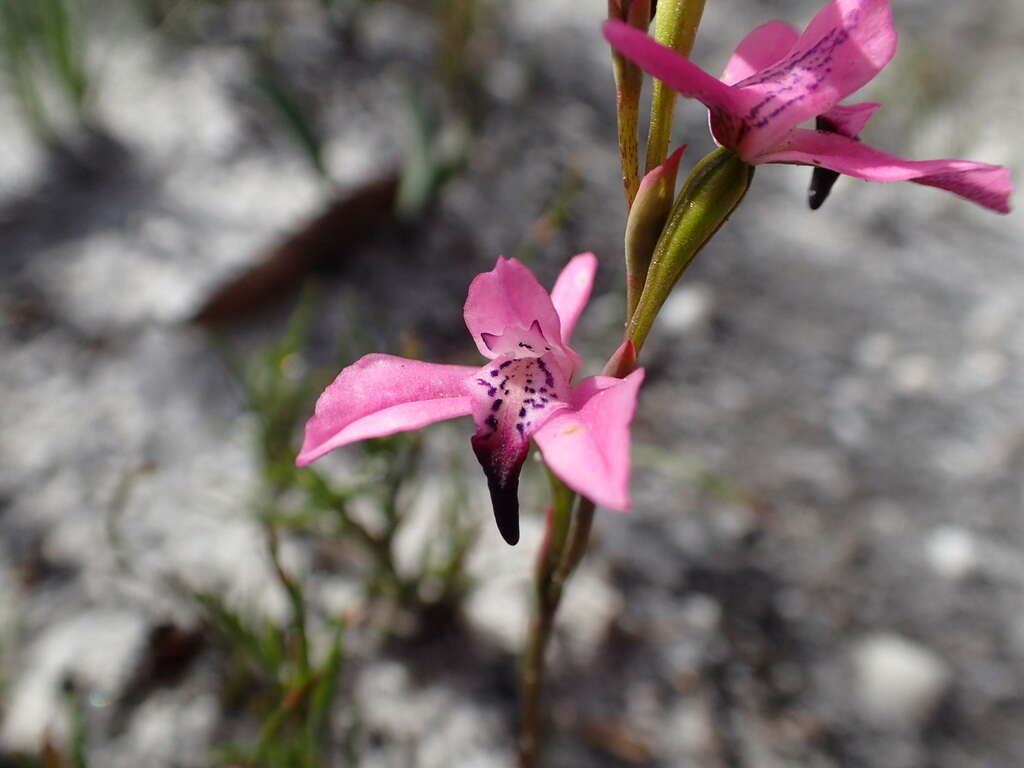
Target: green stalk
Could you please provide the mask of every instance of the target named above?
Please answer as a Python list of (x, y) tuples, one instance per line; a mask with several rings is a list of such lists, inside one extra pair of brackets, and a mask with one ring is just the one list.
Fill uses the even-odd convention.
[[(612, 54), (614, 78), (616, 87), (616, 99), (619, 153), (627, 211), (632, 205), (640, 183), (638, 148), (639, 140), (639, 105), (644, 73), (637, 66), (613, 49)], [(650, 0), (609, 0), (608, 18), (618, 19), (646, 32), (649, 26), (651, 14)]]
[[(655, 39), (686, 57), (690, 56), (706, 0), (659, 0), (655, 17)], [(645, 168), (646, 174), (663, 163), (667, 156), (672, 130), (672, 119), (676, 93), (656, 78), (653, 83), (652, 101)]]
[(740, 160), (730, 149), (719, 148), (706, 156), (697, 164), (680, 193), (654, 251), (644, 288), (637, 307), (627, 326), (627, 338), (632, 340), (638, 350), (642, 347), (658, 313), (676, 282), (696, 255), (725, 222), (744, 197), (753, 175), (753, 167)]

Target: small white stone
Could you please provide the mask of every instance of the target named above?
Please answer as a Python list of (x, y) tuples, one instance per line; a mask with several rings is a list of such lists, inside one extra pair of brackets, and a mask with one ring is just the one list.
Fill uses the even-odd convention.
[(1010, 291), (1002, 293), (995, 293), (991, 291), (986, 291), (984, 297), (970, 313), (965, 322), (965, 331), (967, 335), (977, 340), (988, 341), (997, 337), (1009, 328), (1015, 316), (1019, 311), (1019, 298), (1016, 292)]
[(916, 732), (927, 722), (945, 694), (952, 680), (952, 673), (948, 664), (928, 649), (896, 634), (880, 633), (863, 638), (852, 651), (854, 678), (854, 700), (860, 715), (869, 724), (881, 730), (903, 732)]
[(750, 505), (737, 503), (724, 505), (717, 508), (711, 519), (711, 524), (718, 535), (728, 540), (737, 541), (750, 533), (758, 524), (757, 516)]
[(0, 745), (9, 749), (35, 751), (49, 728), (56, 734), (58, 741), (63, 740), (67, 723), (62, 713), (59, 689), (64, 676), (70, 676), (88, 690), (110, 696), (119, 691), (144, 642), (145, 622), (140, 615), (108, 609), (95, 610), (54, 624), (37, 638), (16, 679), (0, 730)]
[(1001, 382), (1006, 377), (1009, 365), (1006, 355), (998, 351), (989, 349), (974, 352), (965, 357), (954, 373), (953, 378), (954, 382), (958, 388), (966, 392), (978, 392), (992, 387)]
[(935, 529), (926, 538), (924, 542), (926, 556), (931, 567), (940, 575), (952, 581), (964, 580), (975, 573), (978, 567), (978, 548), (976, 540), (970, 532), (958, 526), (946, 525)]
[(659, 315), (659, 322), (666, 331), (676, 334), (683, 334), (691, 331), (706, 320), (714, 305), (714, 298), (712, 290), (707, 286), (697, 283), (677, 288), (666, 301)]
[(588, 564), (584, 563), (573, 575), (564, 592), (559, 621), (568, 630), (566, 636), (570, 652), (576, 661), (588, 662), (596, 656), (612, 622), (622, 611), (622, 599), (618, 592)]
[(886, 365), (891, 359), (894, 348), (894, 343), (891, 336), (881, 333), (874, 333), (863, 338), (856, 347), (855, 357), (859, 365), (870, 370), (876, 370)]
[(906, 395), (921, 394), (934, 390), (937, 382), (937, 378), (934, 361), (929, 357), (922, 355), (907, 355), (895, 361), (892, 366), (891, 373), (894, 388), (899, 392)]
[(692, 631), (703, 634), (709, 634), (718, 628), (722, 614), (721, 605), (715, 600), (707, 595), (695, 594), (684, 601), (681, 610), (686, 622)]
[(492, 96), (499, 101), (506, 103), (512, 103), (519, 100), (528, 89), (528, 78), (520, 61), (510, 58), (495, 58), (485, 76), (485, 85)]
[(716, 735), (711, 713), (706, 705), (701, 702), (685, 701), (668, 714), (668, 726), (663, 732), (667, 754), (713, 755), (716, 747)]
[(467, 618), (471, 624), (512, 653), (518, 653), (529, 623), (531, 607), (531, 583), (533, 559), (543, 537), (543, 524), (540, 518), (532, 515), (520, 515), (520, 543), (515, 547), (510, 547), (501, 539), (493, 525), (486, 527), (469, 557), (468, 573), (479, 583), (467, 599), (465, 607)]

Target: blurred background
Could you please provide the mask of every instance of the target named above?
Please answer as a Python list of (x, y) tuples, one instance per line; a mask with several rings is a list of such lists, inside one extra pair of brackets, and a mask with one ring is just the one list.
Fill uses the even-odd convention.
[[(502, 253), (523, 259), (548, 285), (571, 254), (592, 249), (602, 259), (597, 290), (576, 335), (593, 372), (619, 342), (623, 316), (621, 241), (624, 224), (609, 53), (598, 32), (606, 4), (551, 0), (0, 0), (0, 709), (0, 766), (510, 766), (514, 750), (516, 657), (525, 631), (546, 483), (535, 465), (523, 477), (524, 540), (514, 549), (500, 542), (469, 444), (469, 420), (343, 449), (301, 472), (291, 464), (316, 395), (344, 364), (371, 350), (474, 365), (460, 310), (469, 281)], [(807, 168), (761, 166), (744, 204), (675, 290), (644, 353), (648, 373), (634, 430), (634, 512), (598, 512), (592, 551), (568, 590), (551, 655), (549, 766), (1004, 768), (1024, 762), (1024, 275), (1021, 215), (997, 216), (932, 188), (841, 179), (821, 211), (806, 209)], [(1024, 5), (894, 0), (901, 51), (859, 99), (885, 102), (863, 137), (876, 147), (911, 158), (961, 157), (1022, 168)], [(776, 17), (803, 26), (818, 8), (815, 0), (709, 0), (693, 59), (717, 73), (747, 29)], [(689, 144), (683, 172), (711, 148), (702, 107), (677, 106), (676, 142)]]

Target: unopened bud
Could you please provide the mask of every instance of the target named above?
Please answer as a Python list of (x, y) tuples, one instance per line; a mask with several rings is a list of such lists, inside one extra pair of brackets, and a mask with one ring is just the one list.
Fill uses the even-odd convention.
[(602, 371), (602, 375), (623, 378), (633, 372), (637, 366), (637, 356), (636, 347), (631, 339), (626, 339), (615, 352), (605, 365)]
[(632, 316), (641, 295), (654, 249), (671, 209), (675, 194), (675, 183), (680, 159), (685, 149), (685, 145), (677, 150), (662, 164), (647, 174), (640, 183), (632, 206), (628, 214), (625, 232), (625, 249), (627, 284), (627, 319)]
[(700, 250), (725, 222), (744, 197), (753, 175), (753, 166), (748, 165), (729, 149), (719, 148), (701, 160), (688, 178), (673, 207), (668, 220), (656, 245), (641, 298), (628, 326), (627, 335), (640, 350), (658, 312), (678, 279)]

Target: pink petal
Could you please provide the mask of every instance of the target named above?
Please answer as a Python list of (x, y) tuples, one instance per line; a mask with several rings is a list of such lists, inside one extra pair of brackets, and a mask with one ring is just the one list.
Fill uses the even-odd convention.
[(344, 369), (318, 399), (313, 417), (307, 423), (302, 450), (296, 460), (297, 466), (305, 466), (337, 447), (360, 440), (416, 429), (437, 421), (470, 414), (472, 410), (471, 399), (465, 385), (465, 378), (475, 370), (469, 367), (427, 363), (381, 354), (370, 354)]
[(732, 85), (780, 61), (790, 50), (798, 40), (799, 34), (793, 26), (780, 21), (773, 21), (756, 28), (745, 37), (737, 47), (725, 68), (721, 80), (728, 85)]
[(516, 259), (509, 259), (499, 256), (493, 270), (478, 275), (470, 285), (464, 309), (465, 322), (481, 354), (492, 360), (498, 353), (490, 349), (482, 334), (501, 336), (520, 328), (526, 334), (536, 321), (547, 342), (553, 346), (562, 347), (561, 323), (548, 293), (529, 270)]
[(755, 102), (742, 119), (748, 130), (737, 148), (741, 156), (749, 162), (755, 162), (757, 156), (802, 122), (828, 111), (842, 99), (867, 83), (890, 61), (896, 50), (897, 36), (892, 24), (888, 0), (833, 0), (816, 15), (788, 55), (776, 64), (740, 82), (735, 86)]
[(561, 321), (562, 339), (565, 345), (569, 345), (576, 323), (590, 296), (598, 263), (596, 256), (592, 253), (583, 253), (574, 257), (561, 272), (551, 292), (551, 301)]
[(1013, 189), (1008, 168), (969, 161), (948, 159), (927, 161), (912, 161), (893, 156), (854, 140), (834, 133), (801, 129), (792, 132), (791, 136), (779, 149), (759, 158), (758, 162), (799, 164), (825, 167), (844, 174), (868, 180), (881, 182), (904, 181), (941, 188), (998, 212), (1009, 213), (1009, 197)]
[(643, 70), (666, 83), (669, 87), (683, 95), (696, 99), (711, 109), (719, 110), (727, 114), (738, 113), (753, 106), (753, 101), (691, 63), (688, 59), (670, 48), (660, 44), (644, 33), (620, 21), (610, 20), (603, 24), (603, 35), (617, 51), (635, 63)]
[(851, 138), (857, 138), (874, 113), (881, 105), (877, 103), (859, 103), (850, 105), (838, 105), (818, 117), (818, 127)]
[(574, 391), (573, 408), (558, 411), (543, 424), (534, 436), (550, 469), (572, 489), (599, 505), (625, 511), (631, 507), (629, 488), (630, 468), (630, 437), (629, 426), (635, 410), (638, 389), (644, 378), (644, 369), (639, 369), (624, 379), (600, 376), (586, 378)]

